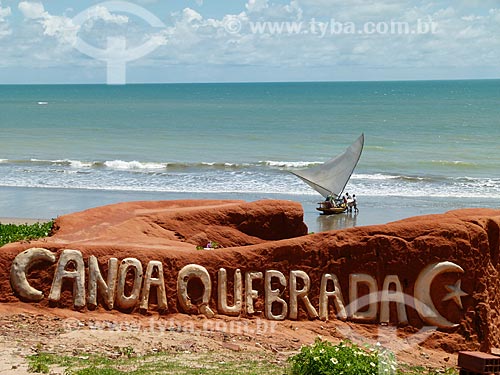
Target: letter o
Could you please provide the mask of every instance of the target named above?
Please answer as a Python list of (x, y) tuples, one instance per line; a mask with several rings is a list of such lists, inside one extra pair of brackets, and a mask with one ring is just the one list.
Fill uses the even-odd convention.
[[(210, 318), (214, 317), (214, 312), (210, 309), (209, 304), (211, 293), (211, 282), (209, 273), (204, 267), (194, 264), (190, 264), (182, 268), (178, 274), (177, 289), (178, 299), (182, 308), (185, 312), (189, 312), (193, 307), (197, 307), (199, 312)], [(192, 303), (188, 291), (188, 283), (194, 279), (199, 279), (203, 285), (202, 303), (197, 306)]]
[[(138, 304), (139, 300), (143, 277), (143, 270), (142, 265), (140, 261), (134, 258), (127, 258), (122, 261), (119, 270), (119, 278), (118, 280), (116, 300), (118, 306), (123, 309), (127, 309), (134, 308)], [(132, 289), (130, 297), (125, 295), (125, 288), (127, 275), (130, 270), (134, 270), (134, 277)]]

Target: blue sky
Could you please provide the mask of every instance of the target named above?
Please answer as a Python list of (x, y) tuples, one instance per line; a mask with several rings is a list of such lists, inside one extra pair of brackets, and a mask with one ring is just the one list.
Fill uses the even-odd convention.
[[(104, 51), (118, 48), (114, 43), (118, 40), (125, 41), (127, 61), (122, 61), (126, 74), (126, 82), (221, 82), (270, 81), (311, 81), (500, 78), (500, 0), (419, 1), (415, 0), (349, 0), (236, 0), (226, 1), (204, 0), (140, 0), (127, 2), (73, 1), (22, 1), (0, 0), (0, 83), (104, 83), (108, 79), (111, 55), (97, 59), (95, 54), (81, 48), (82, 41), (96, 50)], [(143, 45), (151, 47), (148, 53), (128, 52)]]

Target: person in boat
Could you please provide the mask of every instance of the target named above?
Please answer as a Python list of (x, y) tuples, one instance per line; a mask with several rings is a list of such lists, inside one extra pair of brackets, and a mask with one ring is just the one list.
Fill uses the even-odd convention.
[(323, 203), (320, 205), (324, 208), (328, 209), (332, 207), (330, 200), (329, 201), (328, 196)]
[(326, 197), (325, 202), (324, 204), (326, 208), (329, 208), (336, 207), (334, 196), (331, 194)]

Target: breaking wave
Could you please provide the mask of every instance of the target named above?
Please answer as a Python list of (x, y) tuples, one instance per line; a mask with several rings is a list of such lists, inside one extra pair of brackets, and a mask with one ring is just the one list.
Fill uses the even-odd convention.
[(289, 169), (304, 168), (316, 165), (322, 164), (322, 162), (299, 161), (265, 161), (242, 163), (220, 162), (211, 162), (207, 161), (190, 163), (188, 162), (165, 162), (143, 161), (134, 160), (130, 161), (119, 160), (97, 161), (86, 161), (67, 159), (48, 160), (32, 158), (25, 160), (18, 160), (0, 159), (0, 162), (14, 164), (29, 164), (41, 166), (45, 165), (68, 166), (74, 168), (100, 168), (104, 167), (112, 169), (123, 170), (154, 170), (163, 169), (200, 168), (206, 167), (209, 168), (219, 168), (223, 169), (230, 168), (239, 169), (237, 168), (259, 167), (265, 167)]
[[(92, 161), (68, 159), (45, 160), (39, 159), (14, 160), (0, 159), (0, 186), (57, 188), (68, 189), (87, 189), (117, 191), (182, 192), (205, 193), (252, 193), (261, 194), (316, 195), (317, 193), (288, 171), (321, 163), (317, 162), (261, 161), (251, 163), (205, 162), (163, 162), (111, 160), (105, 161)], [(353, 175), (346, 188), (350, 192), (360, 196), (453, 197), (484, 197), (493, 198), (500, 197), (500, 178), (492, 177), (456, 176), (448, 176), (436, 174), (411, 175), (379, 172), (375, 173), (366, 173), (360, 172)]]

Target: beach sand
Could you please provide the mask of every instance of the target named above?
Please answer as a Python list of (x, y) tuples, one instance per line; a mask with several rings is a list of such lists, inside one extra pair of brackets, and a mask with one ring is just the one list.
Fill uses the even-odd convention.
[(40, 221), (48, 221), (63, 215), (81, 211), (94, 207), (123, 202), (150, 200), (157, 201), (162, 200), (195, 199), (229, 199), (243, 200), (250, 202), (265, 199), (279, 199), (295, 201), (301, 204), (304, 210), (304, 220), (308, 227), (310, 232), (319, 232), (366, 225), (383, 224), (414, 216), (443, 213), (455, 209), (471, 207), (496, 208), (500, 207), (500, 199), (491, 198), (487, 199), (481, 199), (445, 197), (391, 197), (359, 196), (358, 205), (360, 211), (357, 215), (350, 213), (338, 215), (322, 216), (316, 210), (317, 202), (323, 199), (320, 195), (263, 194), (185, 193), (163, 192), (107, 191), (97, 190), (26, 188), (2, 187), (0, 191), (0, 223), (30, 223)]
[[(264, 322), (249, 321), (249, 330), (242, 334), (230, 329), (224, 331), (203, 329), (203, 320), (180, 314), (173, 314), (167, 319), (161, 320), (154, 316), (131, 316), (105, 311), (89, 312), (85, 314), (75, 311), (52, 308), (40, 309), (29, 304), (12, 303), (0, 305), (0, 374), (30, 375), (27, 356), (36, 354), (40, 351), (71, 357), (78, 353), (83, 360), (92, 354), (106, 358), (125, 358), (124, 351), (128, 348), (133, 348), (133, 356), (138, 356), (137, 363), (143, 362), (142, 356), (154, 353), (160, 358), (161, 353), (169, 353), (172, 362), (182, 366), (195, 362), (213, 369), (223, 368), (225, 362), (252, 361), (257, 364), (267, 361), (282, 367), (284, 374), (287, 359), (298, 352), (302, 346), (312, 344), (319, 333), (336, 344), (340, 341), (336, 329), (332, 328), (325, 329), (322, 323), (308, 321), (296, 321), (278, 322), (269, 328), (270, 332), (251, 332)], [(401, 350), (398, 354), (398, 359), (404, 363), (428, 366), (444, 373), (444, 369), (455, 366), (457, 362), (457, 354), (450, 354), (438, 349), (424, 347), (417, 350)], [(165, 331), (160, 330), (169, 328), (169, 323), (176, 327), (194, 327), (194, 332), (173, 329)], [(64, 374), (64, 368), (53, 364), (51, 374)], [(232, 322), (238, 323), (238, 318), (227, 318), (222, 326), (226, 327)], [(383, 332), (378, 331), (379, 337), (387, 342), (393, 337), (385, 337)], [(345, 323), (338, 323), (350, 330), (357, 329)], [(366, 328), (359, 329), (359, 335), (367, 334)]]
[(8, 225), (6, 224), (21, 225), (26, 224), (31, 225), (37, 223), (42, 223), (50, 221), (50, 219), (43, 219), (23, 218), (0, 218), (0, 224)]

